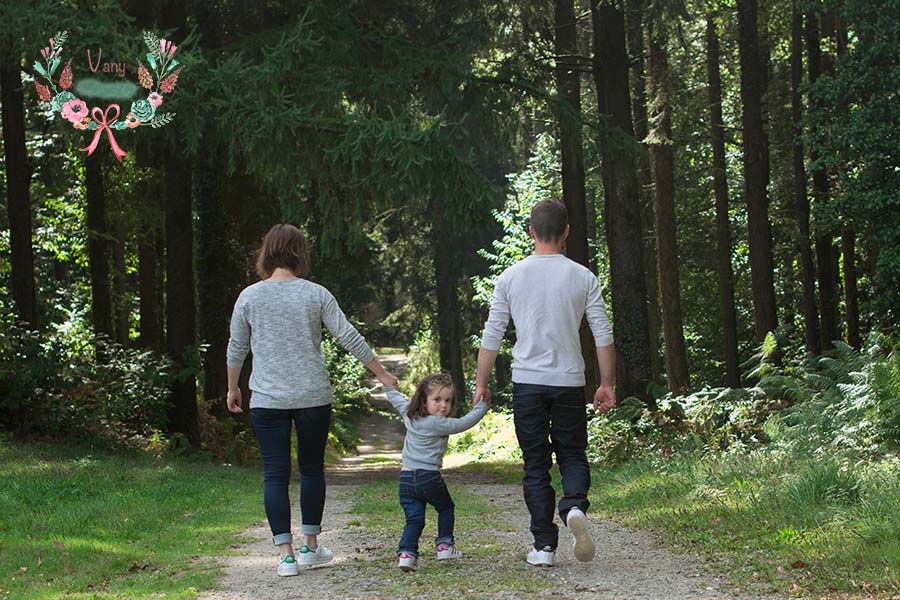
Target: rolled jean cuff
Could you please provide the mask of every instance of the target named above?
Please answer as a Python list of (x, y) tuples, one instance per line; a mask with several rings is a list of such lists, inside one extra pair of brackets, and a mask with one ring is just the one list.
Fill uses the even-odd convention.
[(273, 545), (278, 546), (282, 544), (293, 544), (293, 538), (291, 532), (281, 533), (273, 536)]
[(442, 543), (446, 543), (452, 545), (454, 544), (454, 537), (452, 536), (442, 536), (444, 537), (439, 537), (435, 539), (435, 544), (436, 546)]
[(306, 535), (317, 535), (321, 533), (321, 525), (305, 524), (301, 524), (301, 534)]

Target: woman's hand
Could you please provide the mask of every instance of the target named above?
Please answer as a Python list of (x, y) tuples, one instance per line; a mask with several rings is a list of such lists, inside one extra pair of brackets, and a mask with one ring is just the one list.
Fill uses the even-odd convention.
[(228, 390), (226, 400), (228, 410), (233, 413), (242, 413), (241, 403), (242, 401), (241, 393), (239, 389), (232, 390)]
[(384, 387), (388, 387), (396, 389), (399, 382), (398, 378), (394, 376), (386, 371), (382, 370), (382, 371), (377, 377), (379, 381)]

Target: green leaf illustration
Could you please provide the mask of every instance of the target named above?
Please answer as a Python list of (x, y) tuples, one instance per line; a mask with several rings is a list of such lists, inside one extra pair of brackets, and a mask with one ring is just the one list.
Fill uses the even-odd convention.
[(160, 53), (160, 41), (158, 37), (153, 33), (145, 30), (144, 35), (144, 39), (145, 43), (153, 56), (160, 62), (162, 62), (162, 57)]
[(163, 126), (171, 122), (177, 113), (161, 113), (157, 114), (149, 124), (154, 128), (158, 128)]
[(171, 72), (178, 64), (180, 64), (176, 59), (172, 58), (170, 62), (167, 65), (164, 72), (167, 73)]
[(54, 58), (51, 63), (50, 66), (49, 75), (51, 78), (58, 67), (60, 63), (60, 59), (58, 58)]
[(38, 73), (42, 74), (45, 78), (50, 79), (50, 78), (43, 66), (39, 63), (41, 62), (36, 61), (34, 64), (34, 68)]
[(157, 69), (157, 65), (154, 53), (148, 53), (147, 55), (147, 59), (153, 69), (155, 70)]

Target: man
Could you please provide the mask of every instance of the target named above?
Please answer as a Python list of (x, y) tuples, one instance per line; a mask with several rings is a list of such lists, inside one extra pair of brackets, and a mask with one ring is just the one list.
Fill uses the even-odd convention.
[(587, 428), (584, 400), (584, 362), (581, 352), (579, 329), (582, 319), (586, 317), (596, 343), (596, 351), (602, 383), (594, 395), (594, 411), (603, 414), (615, 406), (614, 384), (615, 356), (611, 330), (597, 278), (590, 270), (565, 257), (562, 251), (569, 230), (566, 207), (559, 202), (544, 200), (533, 206), (529, 231), (534, 243), (534, 253), (504, 271), (497, 280), (479, 351), (474, 402), (490, 398), (488, 380), (510, 318), (514, 321), (516, 336), (512, 368), (514, 423), (524, 462), (523, 493), (531, 518), (530, 529), (534, 537), (534, 545), (528, 555), (528, 563), (535, 566), (553, 566), (558, 542), (558, 528), (553, 521), (555, 494), (551, 484), (552, 451), (556, 456), (563, 482), (563, 495), (558, 506), (559, 517), (573, 533), (575, 556), (580, 561), (591, 561), (596, 549), (588, 531), (587, 512), (590, 475), (586, 454)]

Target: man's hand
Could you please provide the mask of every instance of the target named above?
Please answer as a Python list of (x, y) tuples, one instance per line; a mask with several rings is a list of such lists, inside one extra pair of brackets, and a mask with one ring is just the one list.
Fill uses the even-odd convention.
[(490, 399), (491, 395), (490, 390), (487, 386), (476, 386), (475, 394), (472, 403), (473, 407), (478, 403), (484, 401), (489, 409), (490, 407)]
[(383, 371), (383, 374), (379, 374), (378, 377), (379, 382), (385, 387), (388, 387), (396, 389), (399, 382), (398, 378), (391, 374), (386, 371)]
[(241, 406), (242, 400), (241, 393), (239, 389), (232, 390), (228, 390), (226, 400), (228, 410), (233, 413), (243, 413)]
[(609, 385), (601, 385), (594, 394), (594, 410), (596, 414), (604, 414), (611, 410), (616, 405), (615, 393), (613, 387)]

